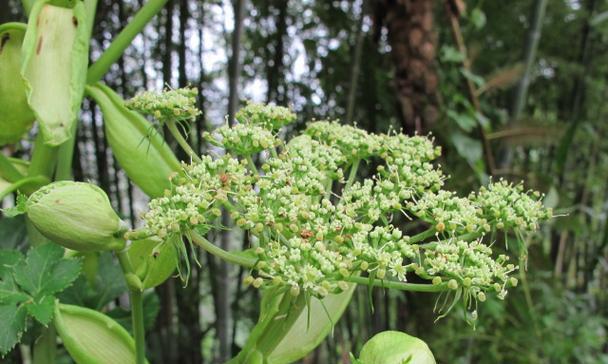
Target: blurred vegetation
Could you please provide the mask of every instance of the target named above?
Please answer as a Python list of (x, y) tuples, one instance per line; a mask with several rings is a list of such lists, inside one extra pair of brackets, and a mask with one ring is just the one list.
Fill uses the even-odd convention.
[[(480, 309), (477, 327), (464, 326), (463, 312), (456, 312), (436, 322), (432, 311), (435, 297), (375, 290), (372, 314), (366, 289), (361, 287), (333, 334), (304, 363), (348, 363), (348, 352), (357, 353), (363, 343), (377, 331), (399, 329), (426, 340), (440, 363), (608, 363), (608, 146), (606, 118), (608, 114), (608, 2), (604, 0), (499, 1), (479, 0), (372, 0), (366, 1), (224, 0), (170, 0), (165, 10), (132, 45), (104, 80), (128, 98), (140, 90), (191, 85), (200, 88), (199, 108), (203, 111), (191, 131), (192, 142), (203, 153), (206, 147), (198, 137), (229, 114), (230, 80), (236, 81), (240, 100), (250, 99), (291, 106), (302, 118), (295, 128), (314, 118), (341, 119), (377, 133), (402, 128), (409, 133), (432, 133), (445, 152), (441, 163), (451, 175), (448, 185), (464, 194), (491, 179), (527, 180), (528, 187), (546, 192), (545, 203), (560, 215), (529, 240), (529, 267), (520, 279), (522, 283), (504, 302), (491, 298)], [(148, 339), (153, 363), (209, 363), (239, 350), (257, 317), (256, 292), (238, 284), (244, 272), (230, 269), (204, 255), (202, 268), (194, 267), (189, 286), (184, 289), (172, 280), (157, 289), (157, 297), (148, 300), (149, 312), (158, 312)], [(77, 180), (89, 180), (101, 186), (111, 198), (114, 207), (135, 225), (146, 200), (117, 166), (105, 141), (101, 118), (95, 104), (85, 105), (78, 135), (74, 175)], [(100, 0), (91, 58), (95, 59), (141, 5), (142, 0)], [(23, 220), (0, 219), (1, 246), (10, 247), (22, 245), (25, 229)], [(238, 78), (230, 71), (234, 24), (242, 24)], [(24, 19), (18, 1), (0, 1), (0, 22)], [(100, 299), (91, 291), (91, 302), (120, 302), (120, 287), (107, 286), (108, 294)], [(29, 154), (31, 143), (26, 142), (4, 150), (17, 157)], [(247, 244), (246, 238), (231, 234), (230, 246)], [(423, 29), (422, 44), (416, 45), (416, 29)], [(531, 47), (534, 32), (540, 35), (537, 47)], [(414, 3), (428, 3), (422, 14)], [(242, 5), (242, 22), (234, 15)], [(515, 99), (524, 96), (518, 112)], [(424, 25), (430, 15), (431, 29)], [(118, 308), (113, 313), (124, 316)]]

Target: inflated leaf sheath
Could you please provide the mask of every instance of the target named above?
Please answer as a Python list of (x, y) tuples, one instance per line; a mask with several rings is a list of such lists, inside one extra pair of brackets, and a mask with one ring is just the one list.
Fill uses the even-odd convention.
[(9, 23), (0, 25), (0, 145), (17, 142), (30, 128), (35, 118), (32, 111), (27, 103), (25, 86), (20, 74), (21, 60), (21, 47), (25, 33), (26, 25), (19, 23)]
[[(267, 357), (268, 364), (285, 364), (294, 362), (302, 358), (317, 347), (326, 337), (331, 331), (332, 327), (339, 320), (350, 301), (356, 285), (351, 283), (350, 288), (339, 294), (330, 294), (321, 300), (314, 298), (311, 299), (310, 308), (310, 316), (308, 312), (308, 307), (303, 310), (291, 328), (272, 352)], [(311, 316), (310, 326), (308, 320)]]
[(99, 83), (94, 86), (86, 86), (87, 94), (95, 100), (101, 108), (103, 114), (106, 137), (113, 153), (121, 166), (125, 171), (128, 177), (150, 197), (161, 197), (165, 189), (171, 188), (169, 177), (181, 169), (179, 162), (161, 136), (142, 115), (125, 107), (123, 99), (107, 86)]
[(28, 102), (40, 124), (45, 143), (54, 146), (61, 144), (71, 136), (74, 124), (79, 112), (85, 86), (88, 63), (89, 31), (87, 25), (85, 4), (81, 1), (75, 1), (72, 8), (59, 6), (53, 0), (39, 0), (33, 6), (23, 44), (23, 59), (21, 73), (25, 81)]
[(135, 363), (135, 346), (134, 341), (127, 331), (118, 323), (109, 317), (95, 310), (73, 305), (56, 304), (54, 323), (58, 333), (71, 357), (79, 364), (106, 364), (111, 363), (130, 364)]
[(401, 332), (395, 331), (385, 331), (376, 335), (366, 342), (361, 350), (359, 361), (363, 364), (400, 364), (404, 363), (413, 364), (436, 364), (434, 356), (425, 342), (417, 338)]

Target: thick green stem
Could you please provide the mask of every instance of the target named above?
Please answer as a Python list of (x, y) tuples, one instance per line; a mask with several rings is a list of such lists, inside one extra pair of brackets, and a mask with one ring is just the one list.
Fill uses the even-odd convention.
[(33, 176), (42, 175), (52, 179), (56, 163), (56, 159), (58, 148), (49, 146), (44, 143), (44, 140), (41, 132), (39, 131), (34, 143), (30, 165), (28, 171), (28, 176)]
[(56, 360), (56, 339), (57, 337), (54, 325), (51, 323), (47, 328), (43, 328), (41, 336), (37, 339), (34, 345), (33, 353), (33, 357), (32, 364), (54, 364)]
[(133, 332), (135, 341), (136, 353), (136, 364), (145, 364), (145, 329), (144, 324), (143, 301), (143, 293), (138, 290), (130, 290), (131, 311)]
[(108, 71), (112, 64), (118, 60), (126, 48), (130, 45), (132, 41), (143, 29), (152, 18), (161, 10), (168, 0), (150, 0), (140, 9), (130, 22), (116, 37), (110, 45), (96, 62), (90, 66), (87, 75), (87, 83), (92, 84), (101, 80), (104, 74)]
[(370, 279), (367, 277), (352, 276), (345, 279), (348, 282), (369, 286), (370, 285), (377, 287), (393, 289), (405, 291), (420, 292), (426, 292), (431, 293), (444, 291), (448, 289), (447, 283), (443, 283), (435, 285), (431, 284), (421, 284), (400, 282), (388, 280), (383, 280), (375, 279), (370, 282)]
[(72, 133), (71, 137), (64, 143), (59, 147), (57, 155), (57, 167), (55, 173), (55, 180), (59, 181), (62, 180), (73, 180), (72, 170), (72, 166), (75, 142), (76, 142), (76, 136), (78, 123), (77, 121), (73, 123), (72, 128)]
[(17, 170), (8, 157), (7, 157), (2, 153), (0, 153), (0, 176), (4, 179), (9, 182), (16, 182), (24, 177), (22, 173)]
[(191, 241), (208, 252), (228, 262), (242, 266), (246, 268), (252, 268), (255, 264), (256, 260), (245, 256), (235, 254), (220, 248), (210, 242), (199, 234), (195, 232), (190, 232), (189, 235)]
[(169, 130), (178, 143), (186, 153), (190, 156), (192, 160), (200, 163), (202, 160), (197, 154), (191, 147), (179, 131), (175, 122), (167, 122), (166, 124)]
[(125, 250), (115, 252), (118, 259), (128, 286), (131, 304), (131, 309), (132, 323), (136, 349), (136, 364), (145, 364), (145, 334), (143, 310), (143, 284), (136, 274), (132, 265), (128, 254), (126, 250)]

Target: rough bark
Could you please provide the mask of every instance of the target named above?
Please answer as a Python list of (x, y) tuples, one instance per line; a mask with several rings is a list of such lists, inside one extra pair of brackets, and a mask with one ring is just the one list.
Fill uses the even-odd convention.
[(388, 38), (395, 70), (395, 83), (403, 126), (407, 133), (428, 131), (439, 117), (438, 100), (438, 77), (435, 62), (437, 37), (434, 31), (433, 20), (433, 0), (385, 0), (381, 5), (380, 13), (383, 19), (375, 19), (383, 22), (388, 31)]

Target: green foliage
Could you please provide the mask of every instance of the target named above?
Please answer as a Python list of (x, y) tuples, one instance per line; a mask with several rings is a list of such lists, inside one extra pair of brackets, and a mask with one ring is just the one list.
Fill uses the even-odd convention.
[(0, 315), (3, 319), (2, 332), (0, 332), (0, 352), (3, 356), (18, 342), (21, 336), (26, 329), (26, 318), (30, 316), (44, 326), (48, 325), (52, 319), (56, 300), (55, 296), (73, 283), (80, 273), (81, 265), (80, 260), (64, 258), (64, 249), (54, 244), (45, 244), (30, 249), (25, 257), (17, 251), (11, 250), (0, 251)]

